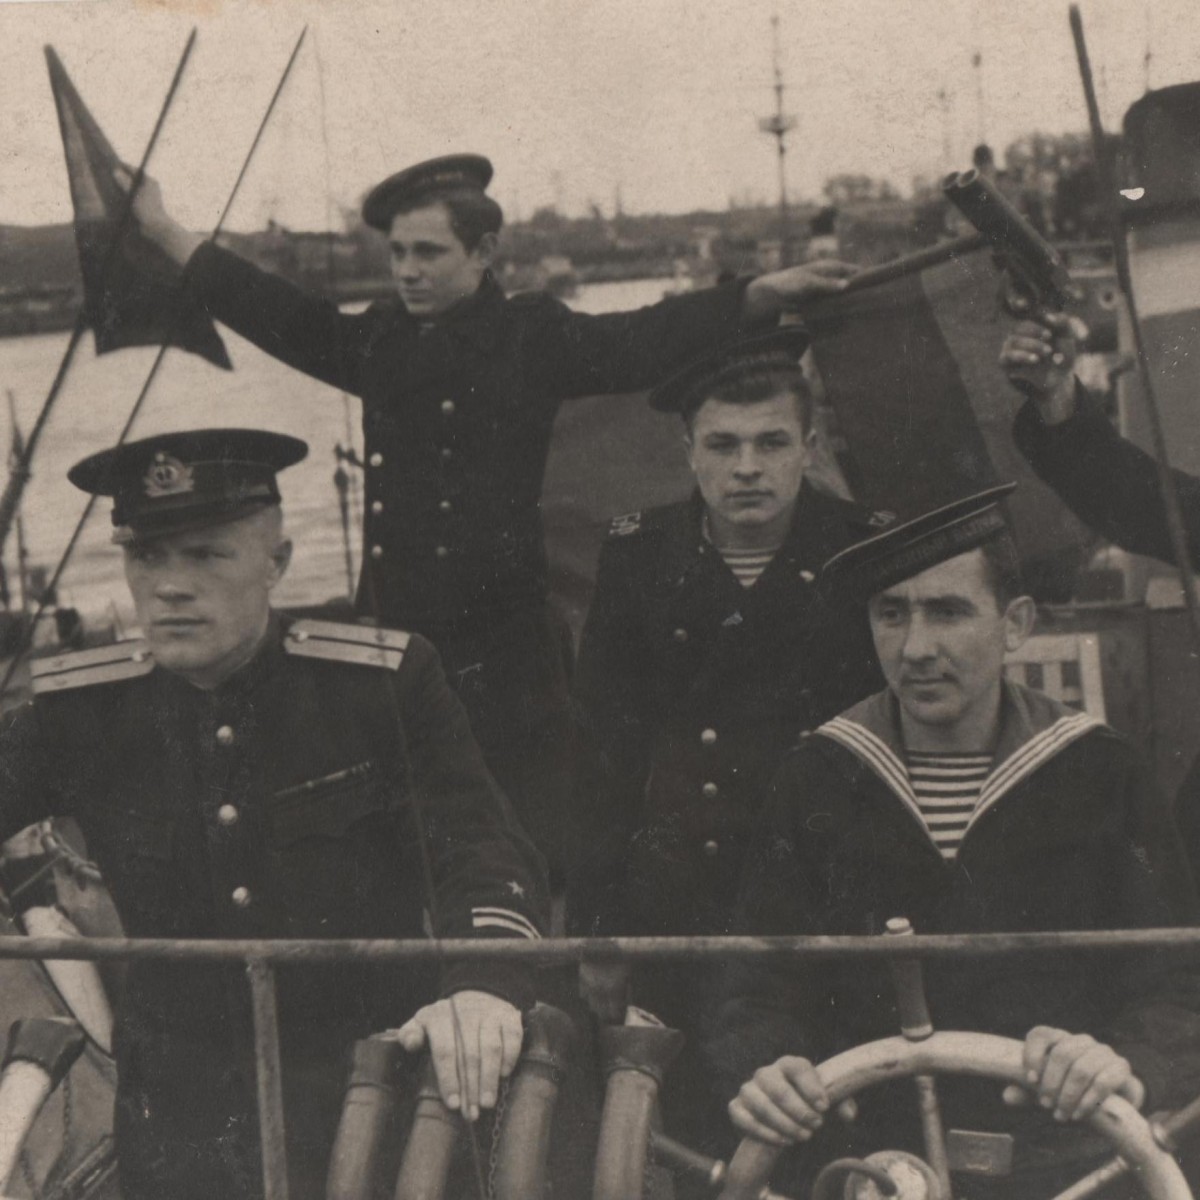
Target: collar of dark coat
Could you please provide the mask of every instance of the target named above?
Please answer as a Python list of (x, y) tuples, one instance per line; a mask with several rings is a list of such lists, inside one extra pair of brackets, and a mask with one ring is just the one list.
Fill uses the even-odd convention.
[[(984, 784), (972, 823), (984, 810), (1076, 740), (1095, 729), (1104, 728), (1103, 723), (1088, 714), (1069, 709), (1044, 694), (1006, 680), (1002, 684), (1001, 728), (991, 772)], [(838, 743), (872, 770), (922, 821), (908, 776), (901, 733), (898, 702), (890, 689), (883, 689), (814, 731)]]
[[(861, 511), (856, 504), (820, 492), (806, 480), (802, 484), (791, 524), (783, 545), (765, 572), (760, 583), (787, 564), (790, 575), (799, 570), (809, 570), (816, 576), (824, 562), (858, 537), (851, 520)], [(655, 549), (659, 564), (659, 579), (680, 588), (711, 559), (720, 560), (719, 550), (705, 539), (703, 531), (704, 503), (698, 489), (687, 501), (658, 510), (658, 527), (665, 536)]]
[[(488, 270), (484, 275), (476, 292), (452, 305), (444, 312), (428, 323), (428, 333), (433, 336), (442, 335), (454, 341), (465, 342), (485, 352), (490, 352), (499, 344), (504, 335), (502, 316), (507, 300), (504, 291), (492, 271)], [(416, 334), (424, 324), (409, 313), (398, 297), (394, 302), (396, 319), (409, 333)]]

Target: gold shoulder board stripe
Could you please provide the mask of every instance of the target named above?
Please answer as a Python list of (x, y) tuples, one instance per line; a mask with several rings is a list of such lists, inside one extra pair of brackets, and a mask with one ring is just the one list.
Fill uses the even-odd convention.
[(31, 662), (32, 689), (35, 695), (51, 693), (133, 678), (148, 674), (154, 669), (153, 655), (144, 641), (137, 640), (115, 643), (100, 647), (36, 659)]
[(284, 642), (286, 651), (293, 655), (379, 667), (390, 670), (398, 670), (411, 636), (406, 632), (361, 625), (304, 619), (295, 622), (288, 628)]

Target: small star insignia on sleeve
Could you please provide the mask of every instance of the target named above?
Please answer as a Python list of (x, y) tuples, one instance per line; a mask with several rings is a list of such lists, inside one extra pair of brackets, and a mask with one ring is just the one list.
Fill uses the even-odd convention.
[(521, 884), (514, 880), (507, 881), (507, 886), (512, 893), (513, 894), (520, 897), (524, 897), (526, 893), (524, 888)]

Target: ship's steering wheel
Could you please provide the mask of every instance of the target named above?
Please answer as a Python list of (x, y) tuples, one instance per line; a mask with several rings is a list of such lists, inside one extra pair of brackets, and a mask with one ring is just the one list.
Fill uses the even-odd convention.
[[(988, 1034), (968, 1032), (936, 1032), (921, 1040), (893, 1037), (855, 1047), (820, 1064), (817, 1070), (834, 1106), (875, 1084), (899, 1078), (946, 1073), (994, 1079), (1004, 1084), (1024, 1085), (1021, 1041)], [(1089, 1124), (1113, 1146), (1151, 1200), (1192, 1200), (1192, 1194), (1176, 1161), (1162, 1145), (1154, 1127), (1128, 1102), (1113, 1094), (1089, 1118)], [(782, 1149), (753, 1138), (744, 1139), (730, 1162), (719, 1200), (760, 1200), (767, 1193), (767, 1182)], [(1073, 1188), (1058, 1198), (1081, 1195)]]

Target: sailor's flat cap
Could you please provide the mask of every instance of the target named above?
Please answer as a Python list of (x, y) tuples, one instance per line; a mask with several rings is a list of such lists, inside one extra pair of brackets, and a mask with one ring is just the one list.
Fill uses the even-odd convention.
[(262, 430), (219, 428), (167, 433), (127, 443), (88, 456), (70, 469), (67, 478), (84, 492), (113, 497), (113, 541), (123, 542), (226, 523), (280, 501), (276, 472), (302, 460), (308, 452), (307, 443), (294, 437)]
[(981, 545), (1010, 528), (1000, 502), (1015, 489), (1016, 483), (1004, 483), (963, 498), (890, 528), (844, 549), (825, 564), (821, 574), (822, 588), (831, 594), (863, 599)]
[(455, 189), (468, 188), (483, 192), (491, 180), (494, 171), (491, 162), (484, 156), (472, 154), (459, 154), (426, 160), (390, 176), (372, 189), (363, 203), (362, 216), (367, 225), (387, 233), (396, 212), (420, 198)]
[(651, 407), (659, 411), (687, 414), (699, 406), (715, 386), (752, 367), (765, 366), (792, 367), (799, 373), (799, 360), (809, 346), (810, 336), (802, 325), (787, 325), (772, 330), (729, 340), (697, 359), (653, 389), (648, 398)]

